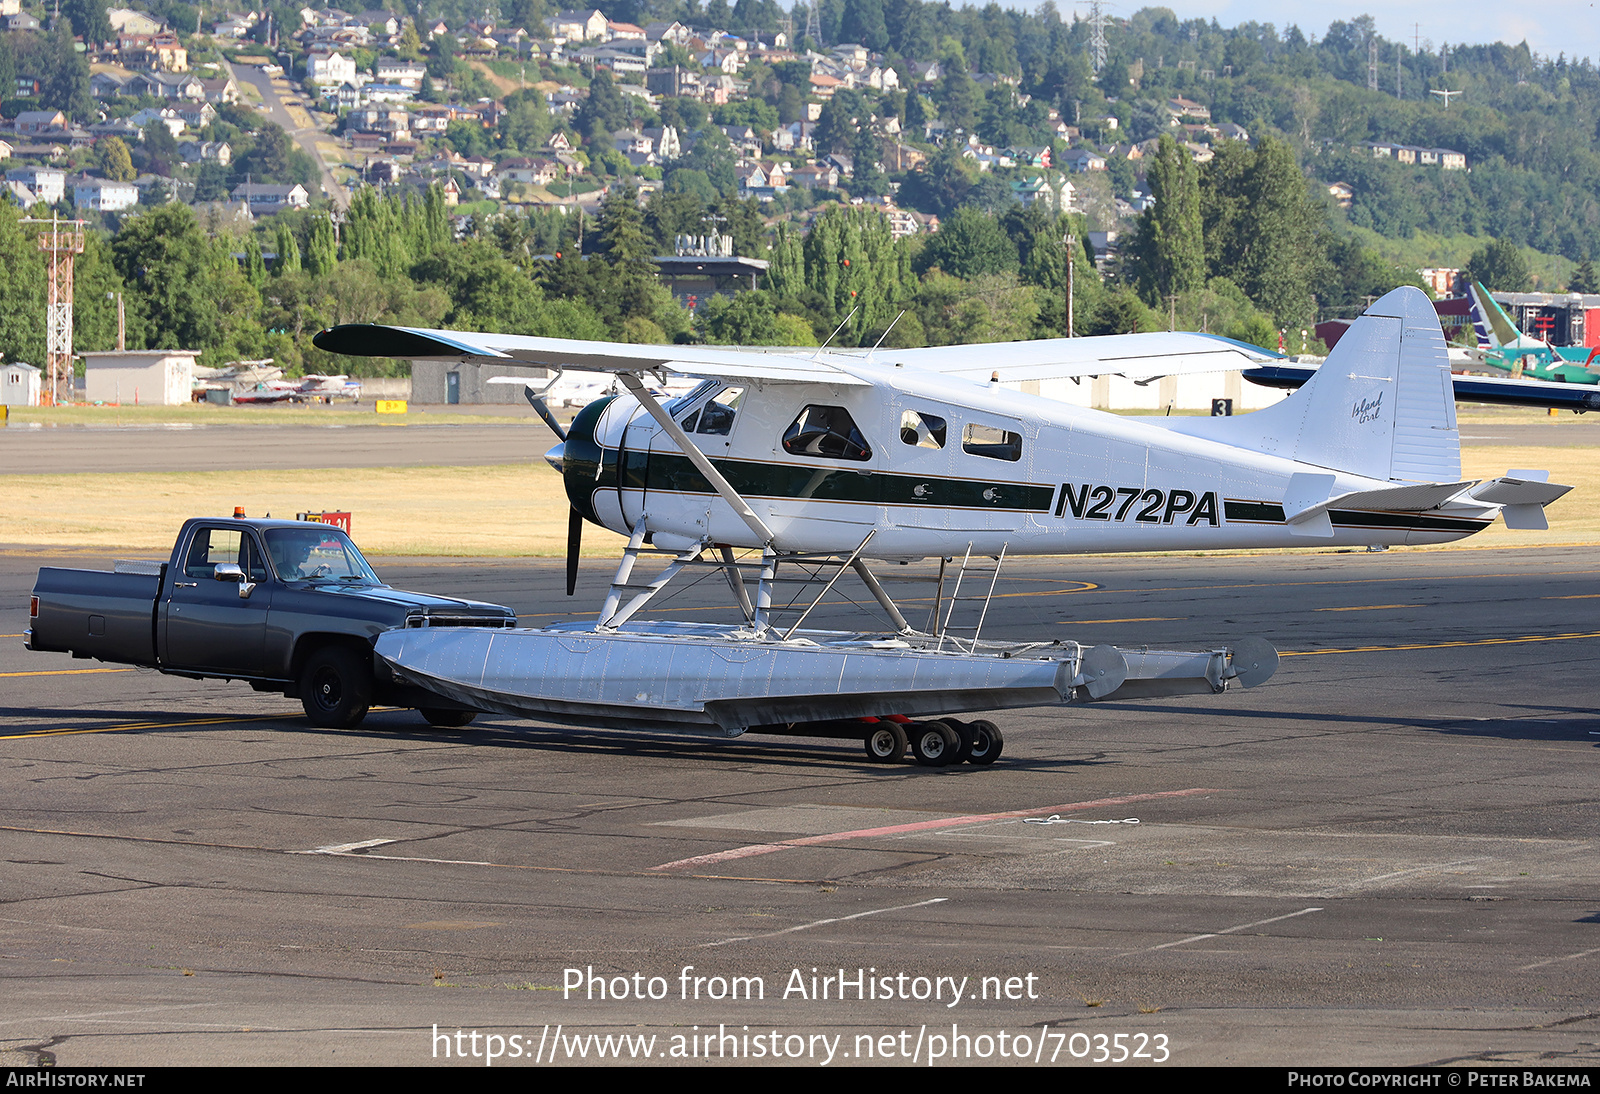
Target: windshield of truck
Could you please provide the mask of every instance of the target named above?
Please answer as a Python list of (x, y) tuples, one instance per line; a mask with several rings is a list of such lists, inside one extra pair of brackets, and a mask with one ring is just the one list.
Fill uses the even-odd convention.
[(304, 528), (273, 528), (265, 532), (267, 551), (281, 580), (288, 582), (297, 580), (328, 581), (377, 585), (381, 583), (350, 539), (341, 531), (330, 526), (309, 525)]

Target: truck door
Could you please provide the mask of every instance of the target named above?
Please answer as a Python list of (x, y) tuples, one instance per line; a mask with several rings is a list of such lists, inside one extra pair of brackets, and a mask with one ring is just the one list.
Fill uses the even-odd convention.
[[(267, 617), (272, 597), (272, 586), (259, 544), (251, 532), (237, 528), (199, 526), (194, 531), (182, 558), (181, 569), (170, 576), (170, 592), (161, 617), (161, 658), (163, 667), (174, 670), (190, 669), (250, 676), (265, 676), (263, 661)], [(220, 564), (236, 564), (255, 587), (248, 597), (241, 597), (241, 584), (232, 580), (217, 580), (216, 569)]]

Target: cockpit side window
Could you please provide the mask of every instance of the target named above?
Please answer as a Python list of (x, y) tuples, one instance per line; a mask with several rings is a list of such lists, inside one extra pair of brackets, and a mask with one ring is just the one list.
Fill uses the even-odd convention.
[(728, 436), (731, 432), (737, 411), (744, 392), (743, 387), (728, 387), (708, 401), (699, 413), (698, 423), (694, 431), (699, 435), (720, 436)]
[(871, 460), (872, 452), (869, 444), (845, 408), (829, 406), (807, 405), (783, 435), (783, 449), (790, 454), (858, 461)]

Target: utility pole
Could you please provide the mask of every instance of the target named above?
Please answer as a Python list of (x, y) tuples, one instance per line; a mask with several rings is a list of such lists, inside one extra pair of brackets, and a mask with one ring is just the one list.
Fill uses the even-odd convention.
[(1074, 336), (1074, 294), (1075, 262), (1074, 253), (1076, 245), (1075, 236), (1069, 233), (1062, 238), (1066, 249), (1067, 273), (1067, 289), (1066, 302), (1067, 312), (1066, 337), (1070, 338)]
[(1448, 110), (1451, 96), (1458, 95), (1464, 92), (1453, 90), (1445, 90), (1435, 89), (1430, 91), (1430, 94), (1442, 97), (1444, 100), (1447, 111)]

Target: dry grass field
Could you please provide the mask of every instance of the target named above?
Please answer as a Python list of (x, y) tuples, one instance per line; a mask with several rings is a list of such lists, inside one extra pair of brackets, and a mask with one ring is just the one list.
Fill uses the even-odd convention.
[[(164, 555), (180, 522), (194, 515), (231, 515), (236, 505), (252, 516), (290, 517), (305, 509), (349, 510), (357, 542), (373, 555), (493, 556), (559, 556), (565, 549), (567, 503), (557, 474), (542, 463), (497, 466), (277, 471), (252, 480), (235, 472), (34, 475), (9, 477), (0, 493), (0, 542), (22, 546), (80, 548)], [(1463, 453), (1465, 478), (1489, 478), (1513, 468), (1548, 468), (1552, 480), (1575, 486), (1574, 491), (1549, 509), (1549, 532), (1512, 532), (1499, 523), (1460, 544), (1464, 547), (1600, 543), (1600, 447), (1567, 447), (1469, 447)], [(623, 539), (592, 526), (585, 529), (584, 554), (614, 557)]]

